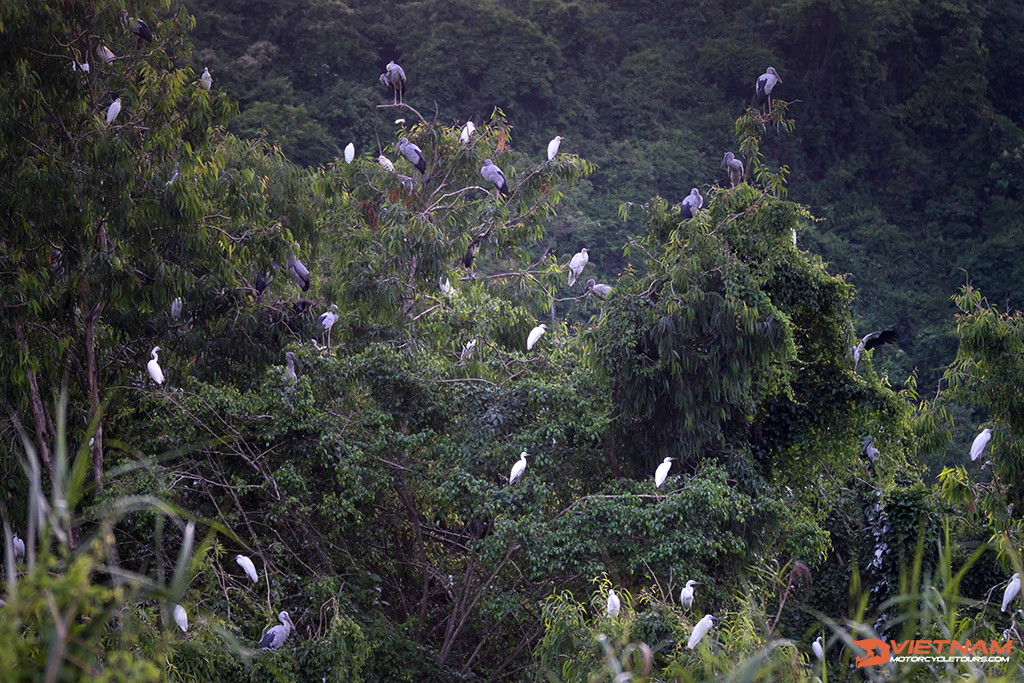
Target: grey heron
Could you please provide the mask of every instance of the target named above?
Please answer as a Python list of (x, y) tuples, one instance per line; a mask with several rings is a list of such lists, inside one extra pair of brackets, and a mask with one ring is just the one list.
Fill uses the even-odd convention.
[(254, 564), (250, 558), (244, 555), (238, 554), (235, 559), (236, 563), (241, 567), (250, 580), (251, 580), (255, 583), (259, 581), (259, 577)]
[(774, 67), (769, 66), (764, 74), (758, 77), (755, 86), (755, 95), (758, 106), (763, 105), (767, 100), (769, 112), (771, 108), (771, 94), (776, 84), (782, 82)]
[(671, 457), (666, 457), (662, 463), (657, 468), (655, 474), (655, 480), (656, 488), (660, 488), (666, 479), (670, 470), (672, 461), (676, 459)]
[(280, 649), (294, 627), (294, 625), (287, 611), (281, 611), (278, 616), (281, 623), (270, 628), (263, 636), (259, 645), (259, 650), (263, 651), (276, 650)]
[(742, 180), (744, 172), (743, 162), (736, 158), (732, 152), (727, 152), (724, 156), (722, 164), (722, 168), (726, 168), (728, 173), (731, 185), (733, 187), (737, 186)]
[(717, 618), (710, 614), (706, 614), (695, 626), (687, 642), (687, 647), (691, 650), (695, 648), (712, 627)]
[(547, 328), (546, 324), (540, 324), (532, 329), (528, 336), (527, 343), (527, 351), (531, 350), (536, 344)]
[(514, 464), (510, 472), (509, 483), (510, 485), (520, 478), (524, 471), (527, 463), (526, 458), (531, 455), (525, 451), (523, 451), (520, 456), (519, 460)]
[(286, 364), (286, 379), (293, 380), (297, 379), (295, 368), (296, 359), (294, 353), (289, 351), (285, 354)]
[(158, 361), (158, 353), (161, 349), (161, 347), (157, 346), (151, 350), (151, 359), (147, 364), (147, 370), (151, 378), (156, 384), (161, 385), (164, 381), (164, 375)]
[(979, 458), (989, 442), (991, 438), (992, 430), (990, 427), (982, 430), (975, 438), (973, 441), (970, 453), (971, 460), (975, 461)]
[(588, 248), (582, 248), (581, 251), (575, 254), (570, 261), (569, 266), (568, 284), (570, 287), (575, 284), (583, 269), (589, 261)]
[(588, 291), (600, 300), (605, 300), (612, 288), (611, 286), (604, 284), (599, 284), (593, 279), (588, 279), (587, 283)]
[(484, 160), (484, 164), (480, 171), (482, 176), (493, 184), (501, 194), (507, 196), (509, 191), (505, 175), (499, 167), (492, 162), (490, 158)]
[(565, 139), (561, 136), (557, 136), (548, 143), (547, 150), (547, 157), (550, 162), (557, 155), (560, 145), (561, 141)]
[(407, 137), (404, 136), (399, 139), (399, 149), (405, 158), (423, 175), (426, 169), (426, 162), (422, 150), (415, 144), (410, 142)]
[(379, 81), (393, 91), (393, 104), (404, 103), (404, 95), (406, 83), (406, 75), (402, 67), (397, 64), (393, 60), (388, 63), (385, 72), (380, 75)]

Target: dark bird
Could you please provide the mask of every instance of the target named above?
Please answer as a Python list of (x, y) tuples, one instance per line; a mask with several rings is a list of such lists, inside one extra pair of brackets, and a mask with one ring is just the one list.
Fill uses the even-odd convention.
[(744, 170), (743, 162), (736, 158), (732, 152), (727, 152), (723, 158), (722, 167), (727, 169), (732, 188), (736, 186), (742, 181)]
[(771, 94), (776, 84), (782, 82), (775, 69), (769, 66), (764, 74), (758, 77), (755, 86), (755, 98), (758, 106), (762, 106), (767, 101), (769, 112), (771, 107)]
[(128, 17), (128, 11), (122, 8), (121, 12), (122, 22), (126, 24), (130, 32), (147, 42), (153, 42), (153, 35), (151, 30), (145, 21), (134, 17)]
[(463, 264), (466, 269), (471, 269), (476, 255), (477, 249), (476, 243), (470, 243), (464, 256), (463, 260)]
[(683, 218), (692, 218), (703, 205), (703, 199), (698, 188), (692, 188), (689, 195), (680, 203), (680, 211)]
[(399, 149), (403, 155), (421, 174), (425, 173), (426, 167), (426, 161), (421, 149), (413, 143), (409, 142), (408, 138), (403, 136), (399, 141)]
[(856, 368), (863, 353), (876, 347), (881, 345), (895, 343), (898, 339), (898, 333), (894, 330), (872, 332), (864, 336), (861, 341), (853, 350), (854, 363)]
[(401, 66), (397, 65), (394, 61), (390, 61), (387, 66), (385, 72), (380, 75), (379, 79), (381, 83), (393, 90), (394, 99), (393, 104), (404, 103), (404, 95), (406, 83), (406, 75)]
[(261, 296), (266, 288), (271, 284), (274, 278), (272, 272), (268, 270), (269, 271), (262, 271), (257, 273), (254, 286), (257, 293), (257, 298)]
[(297, 286), (304, 292), (308, 291), (310, 284), (310, 275), (308, 270), (301, 261), (297, 259), (293, 248), (287, 260), (287, 267), (290, 275)]
[(491, 159), (487, 158), (481, 170), (481, 175), (487, 180), (493, 183), (501, 194), (507, 196), (509, 192), (505, 175), (500, 168), (493, 163)]
[(867, 436), (862, 439), (862, 447), (864, 455), (868, 458), (870, 462), (874, 463), (880, 454), (880, 452), (874, 445), (872, 436)]
[(278, 616), (282, 623), (271, 628), (266, 632), (260, 642), (259, 647), (260, 650), (277, 650), (281, 648), (294, 626), (287, 611), (282, 611)]

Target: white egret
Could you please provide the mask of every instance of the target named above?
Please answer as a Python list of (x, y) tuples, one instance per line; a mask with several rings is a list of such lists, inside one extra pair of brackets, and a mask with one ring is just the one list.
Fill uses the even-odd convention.
[(502, 170), (489, 159), (485, 159), (485, 161), (480, 173), (487, 180), (494, 184), (495, 186), (502, 195), (507, 196), (509, 193), (506, 177)]
[(258, 583), (259, 577), (254, 564), (250, 558), (244, 555), (238, 554), (235, 559), (236, 563), (241, 567), (250, 580)]
[(182, 632), (188, 633), (188, 617), (186, 611), (180, 604), (176, 604), (173, 609), (173, 619)]
[(589, 261), (588, 248), (582, 248), (581, 251), (574, 255), (570, 261), (569, 266), (568, 284), (570, 287), (575, 284), (582, 271)]
[(472, 339), (464, 345), (464, 347), (460, 355), (460, 364), (463, 364), (471, 358), (477, 344), (477, 339)]
[(404, 95), (407, 78), (405, 73), (401, 66), (390, 60), (387, 66), (385, 72), (380, 75), (379, 81), (393, 91), (393, 104), (404, 103)]
[(812, 651), (817, 659), (820, 661), (823, 661), (824, 655), (823, 644), (822, 646), (823, 636), (818, 636), (811, 646)]
[(528, 336), (527, 343), (527, 351), (531, 350), (536, 344), (547, 328), (546, 324), (540, 324), (532, 329)]
[(310, 286), (310, 275), (308, 270), (301, 261), (297, 258), (293, 247), (287, 260), (287, 267), (290, 275), (298, 288), (304, 292), (308, 291)]
[(619, 613), (621, 605), (621, 601), (613, 589), (609, 589), (607, 600), (607, 606), (606, 610), (609, 617), (616, 617)]
[(460, 134), (460, 142), (464, 144), (468, 144), (476, 128), (475, 124), (470, 120), (463, 125)]
[(1014, 573), (1004, 591), (1002, 602), (1001, 611), (1006, 612), (1008, 607), (1019, 593), (1021, 585), (1020, 577), (1019, 573)]
[(151, 359), (147, 364), (147, 369), (150, 376), (155, 383), (159, 385), (164, 382), (164, 375), (158, 361), (158, 353), (162, 348), (158, 346), (152, 349), (151, 354)]
[(557, 155), (560, 145), (561, 141), (565, 139), (561, 136), (557, 136), (548, 143), (547, 150), (547, 157), (550, 162)]
[(717, 618), (710, 614), (706, 614), (695, 626), (687, 642), (687, 647), (691, 650), (695, 648), (712, 627)]
[(526, 458), (531, 455), (525, 451), (520, 454), (520, 458), (513, 466), (510, 473), (509, 482), (510, 485), (514, 483), (519, 478), (520, 478), (524, 471), (527, 463)]
[(171, 316), (173, 320), (177, 321), (180, 317), (182, 312), (183, 302), (181, 297), (177, 297), (172, 301), (171, 308)]
[(122, 108), (122, 101), (120, 97), (118, 97), (108, 107), (106, 113), (106, 122), (109, 126), (117, 118)]
[(377, 160), (379, 165), (386, 170), (393, 173), (395, 170), (393, 163), (384, 155), (382, 153)]
[(679, 598), (680, 600), (680, 605), (688, 611), (692, 609), (695, 589), (694, 586), (699, 585), (703, 585), (699, 582), (694, 580), (688, 580), (683, 588), (681, 589)]
[(407, 137), (404, 136), (399, 139), (399, 149), (403, 156), (423, 175), (426, 169), (426, 162), (422, 150), (416, 145), (410, 142)]
[(208, 91), (211, 90), (213, 80), (208, 67), (204, 67), (204, 71), (200, 78), (201, 83), (203, 88)]
[(744, 167), (742, 161), (736, 158), (732, 152), (727, 152), (723, 158), (722, 167), (727, 169), (732, 188), (736, 186), (742, 181), (744, 171)]
[(355, 156), (355, 148), (354, 143), (350, 142), (346, 146), (344, 150), (344, 158), (346, 163), (350, 165), (353, 161)]
[(293, 380), (297, 379), (295, 368), (296, 359), (294, 353), (289, 351), (285, 354), (286, 360), (286, 379)]
[(96, 48), (97, 55), (105, 65), (109, 65), (117, 57), (114, 53), (104, 45), (98, 45)]
[(271, 628), (263, 635), (259, 645), (259, 651), (276, 650), (280, 649), (294, 627), (294, 625), (287, 611), (283, 611), (278, 615), (279, 619), (282, 623)]
[(671, 457), (666, 457), (662, 463), (656, 468), (655, 479), (656, 487), (659, 487), (663, 484), (667, 477), (671, 466), (671, 462), (676, 459)]
[(864, 336), (859, 343), (853, 350), (854, 367), (855, 371), (863, 352), (885, 344), (895, 343), (898, 339), (898, 333), (894, 330), (887, 330), (883, 331), (874, 331)]
[(15, 561), (24, 561), (26, 554), (26, 547), (24, 541), (16, 534), (14, 534), (12, 540), (12, 547)]
[(972, 461), (975, 461), (979, 458), (989, 442), (991, 438), (992, 430), (991, 428), (986, 428), (976, 436), (972, 444), (970, 455)]
[(605, 300), (612, 288), (611, 286), (604, 284), (597, 284), (594, 279), (588, 279), (587, 284), (589, 292), (601, 300)]
[(771, 94), (776, 84), (782, 82), (774, 67), (769, 66), (764, 74), (758, 77), (755, 86), (755, 95), (758, 106), (763, 105), (767, 100), (769, 112), (771, 108)]
[(333, 304), (330, 308), (334, 310), (329, 310), (320, 315), (318, 319), (319, 324), (323, 326), (325, 332), (327, 348), (330, 349), (330, 340), (331, 330), (333, 326), (337, 321), (339, 317), (338, 313), (336, 313), (337, 307)]
[(454, 293), (454, 289), (450, 283), (450, 281), (447, 277), (441, 276), (439, 279), (439, 287), (442, 294), (446, 296), (450, 296)]

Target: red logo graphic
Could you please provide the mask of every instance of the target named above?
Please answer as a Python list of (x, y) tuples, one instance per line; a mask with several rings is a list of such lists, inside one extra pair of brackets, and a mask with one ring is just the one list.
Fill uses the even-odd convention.
[(871, 638), (860, 640), (853, 640), (853, 644), (866, 652), (864, 656), (855, 657), (855, 664), (856, 668), (861, 668), (867, 666), (885, 664), (889, 662), (890, 658), (890, 647), (885, 641), (875, 638)]

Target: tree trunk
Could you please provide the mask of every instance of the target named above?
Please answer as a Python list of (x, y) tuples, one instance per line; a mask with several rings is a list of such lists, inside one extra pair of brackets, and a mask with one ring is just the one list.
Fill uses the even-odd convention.
[(24, 324), (17, 320), (14, 324), (14, 333), (23, 354), (26, 367), (26, 377), (28, 382), (30, 399), (34, 425), (36, 448), (52, 481), (53, 473), (53, 468), (50, 447), (50, 443), (54, 435), (52, 431), (52, 422), (48, 417), (39, 387), (36, 375), (31, 365), (29, 350), (24, 331)]
[[(85, 334), (86, 367), (90, 405), (90, 411), (89, 416), (90, 422), (95, 419), (100, 409), (98, 367), (96, 359), (96, 347), (95, 332), (103, 307), (103, 303), (97, 303), (90, 306), (83, 306), (83, 310), (87, 311), (84, 322)], [(103, 491), (103, 440), (102, 417), (96, 423), (96, 427), (91, 448), (94, 478), (97, 492)]]

